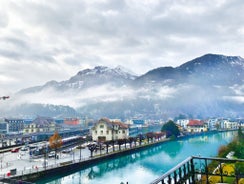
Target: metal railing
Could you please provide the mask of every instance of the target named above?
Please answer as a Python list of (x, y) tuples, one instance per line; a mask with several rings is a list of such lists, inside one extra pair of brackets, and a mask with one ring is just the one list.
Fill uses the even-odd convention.
[(234, 159), (214, 158), (195, 156), (193, 156), (188, 158), (164, 174), (159, 178), (150, 183), (153, 184), (159, 184), (157, 183), (166, 184), (180, 184), (184, 183), (189, 184), (202, 184), (225, 183), (229, 183), (244, 184), (244, 159)]
[(20, 180), (13, 179), (7, 178), (0, 178), (0, 183), (16, 184), (33, 184), (35, 183)]

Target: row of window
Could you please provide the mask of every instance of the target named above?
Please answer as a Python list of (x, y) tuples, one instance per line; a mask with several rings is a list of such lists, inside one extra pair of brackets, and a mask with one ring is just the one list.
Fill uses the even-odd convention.
[[(117, 125), (113, 125), (113, 129), (118, 129), (118, 126)], [(100, 126), (100, 129), (103, 129), (104, 127), (104, 125), (102, 123)]]
[[(118, 134), (119, 133), (120, 135), (121, 131), (116, 130), (116, 131), (113, 132), (116, 134)], [(103, 131), (102, 129), (100, 132), (100, 133), (102, 136), (104, 132)], [(109, 135), (109, 131), (107, 129), (106, 134)], [(124, 133), (125, 135), (125, 130), (122, 130), (123, 135)], [(99, 131), (95, 130), (95, 134), (99, 133), (97, 132)], [(112, 132), (112, 131), (111, 130), (111, 132)]]

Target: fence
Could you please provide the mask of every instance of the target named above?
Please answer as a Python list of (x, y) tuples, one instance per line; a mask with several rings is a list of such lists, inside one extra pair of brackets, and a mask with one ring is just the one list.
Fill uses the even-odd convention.
[(170, 183), (179, 184), (185, 183), (188, 184), (198, 184), (202, 183), (206, 184), (219, 183), (229, 183), (244, 184), (244, 159), (234, 159), (214, 158), (200, 157), (194, 156), (188, 158), (167, 172), (159, 178), (153, 181), (151, 184), (159, 184), (157, 183), (166, 184), (172, 184)]

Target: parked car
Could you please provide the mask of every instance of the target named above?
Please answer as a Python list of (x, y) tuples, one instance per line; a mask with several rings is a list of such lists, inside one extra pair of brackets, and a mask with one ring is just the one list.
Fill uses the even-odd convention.
[(48, 155), (49, 158), (54, 158), (55, 156), (55, 152), (53, 151), (51, 151)]
[(23, 151), (27, 151), (28, 149), (28, 148), (24, 146), (25, 147), (23, 147), (19, 150)]
[(21, 148), (14, 148), (10, 151), (13, 153), (19, 152), (19, 149)]
[(66, 149), (61, 152), (63, 153), (70, 153), (72, 151), (71, 147), (70, 149)]

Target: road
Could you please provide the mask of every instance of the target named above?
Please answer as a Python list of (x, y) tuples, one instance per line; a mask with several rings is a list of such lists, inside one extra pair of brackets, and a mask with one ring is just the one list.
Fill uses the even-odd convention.
[[(0, 153), (0, 176), (5, 175), (11, 171), (9, 170), (17, 169), (17, 171), (23, 171), (41, 168), (43, 168), (45, 164), (44, 163), (44, 157), (35, 159), (30, 157), (29, 152), (29, 150), (23, 151), (19, 150), (18, 152), (12, 153), (11, 151), (3, 153)], [(73, 160), (81, 159), (83, 160), (89, 158), (90, 154), (90, 152), (87, 148), (81, 149), (75, 149), (75, 148), (69, 153), (58, 153), (59, 159), (51, 158), (46, 157), (46, 166), (54, 165), (55, 164)]]

